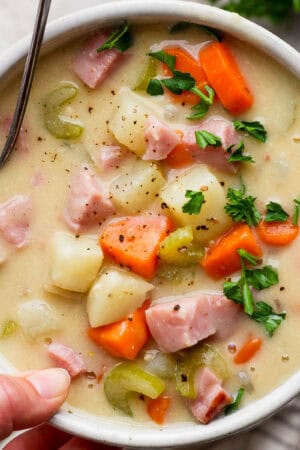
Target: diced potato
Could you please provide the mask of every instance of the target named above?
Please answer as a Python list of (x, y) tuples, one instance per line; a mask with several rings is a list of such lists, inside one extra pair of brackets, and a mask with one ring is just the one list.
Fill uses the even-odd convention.
[(90, 323), (92, 327), (96, 327), (112, 323), (122, 319), (142, 305), (146, 298), (147, 293), (153, 289), (153, 285), (145, 281), (141, 277), (122, 270), (111, 268), (106, 268), (101, 274), (89, 291), (87, 302), (87, 310)]
[(136, 213), (146, 208), (153, 201), (160, 190), (165, 183), (165, 180), (155, 163), (139, 160), (134, 165), (131, 170), (117, 178), (111, 185), (110, 190), (114, 203), (118, 208), (122, 208), (125, 212), (132, 213)]
[(31, 300), (33, 301), (28, 301), (20, 305), (17, 311), (17, 318), (20, 325), (24, 333), (30, 337), (34, 338), (38, 336), (55, 330), (58, 328), (59, 324), (56, 312), (50, 307), (48, 303), (42, 300)]
[(74, 301), (81, 302), (85, 299), (85, 294), (68, 290), (57, 287), (50, 283), (45, 283), (43, 287), (46, 292), (53, 295), (61, 297), (65, 299)]
[(163, 241), (160, 246), (159, 253), (160, 260), (170, 265), (181, 266), (188, 266), (199, 263), (202, 258), (204, 254), (204, 249), (198, 246), (193, 243), (193, 234), (192, 229), (189, 225), (185, 227), (179, 228), (167, 236)]
[(148, 99), (131, 91), (128, 87), (123, 87), (119, 92), (117, 99), (117, 107), (110, 123), (110, 130), (118, 141), (139, 156), (144, 155), (146, 144), (144, 136), (144, 130), (146, 121), (149, 116), (153, 115), (159, 118), (162, 114), (161, 110)]
[(55, 233), (50, 244), (50, 282), (55, 286), (64, 289), (82, 293), (87, 291), (99, 272), (103, 259), (103, 253), (94, 236), (81, 236), (77, 238), (69, 233), (59, 231)]
[[(201, 243), (207, 243), (208, 241), (217, 237), (221, 234), (230, 226), (231, 222), (224, 210), (226, 199), (225, 193), (217, 179), (204, 165), (197, 165), (186, 171), (167, 184), (163, 189), (161, 193), (161, 200), (168, 205), (170, 212), (181, 226), (192, 226), (194, 238)], [(202, 206), (200, 213), (190, 215), (182, 211), (183, 205), (187, 203), (189, 199), (185, 197), (186, 190), (202, 191), (206, 202)]]

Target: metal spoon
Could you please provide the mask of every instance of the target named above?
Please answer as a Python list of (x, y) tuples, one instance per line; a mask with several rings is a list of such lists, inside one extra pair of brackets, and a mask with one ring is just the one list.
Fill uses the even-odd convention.
[(37, 62), (43, 38), (46, 25), (51, 2), (51, 0), (40, 0), (37, 12), (30, 48), (27, 56), (18, 97), (16, 107), (6, 142), (2, 151), (0, 158), (0, 168), (4, 165), (13, 150), (17, 140), (26, 109), (34, 75)]

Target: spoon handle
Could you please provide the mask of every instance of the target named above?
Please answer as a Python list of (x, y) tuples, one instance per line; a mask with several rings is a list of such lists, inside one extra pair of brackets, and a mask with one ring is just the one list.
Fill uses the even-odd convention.
[(26, 109), (38, 58), (43, 38), (46, 25), (51, 2), (51, 0), (40, 0), (36, 17), (30, 48), (27, 56), (16, 106), (8, 136), (0, 157), (0, 167), (4, 167), (3, 166), (11, 153), (16, 143)]

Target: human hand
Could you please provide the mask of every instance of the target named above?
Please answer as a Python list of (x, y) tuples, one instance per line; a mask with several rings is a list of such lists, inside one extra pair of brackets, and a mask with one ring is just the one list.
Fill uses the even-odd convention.
[[(70, 375), (63, 369), (48, 369), (41, 371), (29, 372), (19, 376), (0, 375), (0, 441), (11, 434), (11, 431), (34, 427), (48, 420), (56, 411), (65, 400), (69, 391), (70, 381)], [(20, 435), (5, 446), (3, 450), (112, 450), (112, 447), (94, 443), (78, 438), (73, 437), (66, 433), (55, 429), (48, 425), (42, 425)]]

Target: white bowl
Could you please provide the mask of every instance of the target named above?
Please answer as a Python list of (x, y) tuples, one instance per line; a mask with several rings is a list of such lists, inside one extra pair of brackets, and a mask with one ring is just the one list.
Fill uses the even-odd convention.
[[(48, 27), (44, 41), (43, 54), (76, 37), (107, 25), (127, 19), (132, 23), (150, 23), (154, 21), (175, 22), (180, 20), (189, 21), (217, 28), (241, 40), (249, 43), (281, 63), (300, 79), (300, 54), (286, 43), (265, 29), (235, 14), (204, 5), (177, 0), (128, 1), (118, 3), (114, 2), (80, 11), (51, 23)], [(201, 444), (228, 436), (254, 426), (272, 415), (300, 392), (300, 372), (298, 372), (271, 393), (243, 408), (230, 416), (222, 417), (205, 426), (190, 422), (170, 424), (163, 427), (138, 423), (126, 418), (105, 418), (88, 415), (80, 411), (74, 411), (71, 415), (63, 407), (52, 419), (50, 423), (73, 434), (97, 441), (121, 446), (157, 448), (187, 445), (189, 449), (194, 444)], [(2, 81), (17, 75), (29, 47), (29, 38), (25, 38), (0, 56), (0, 77)], [(0, 356), (0, 370), (13, 372), (11, 365)]]

